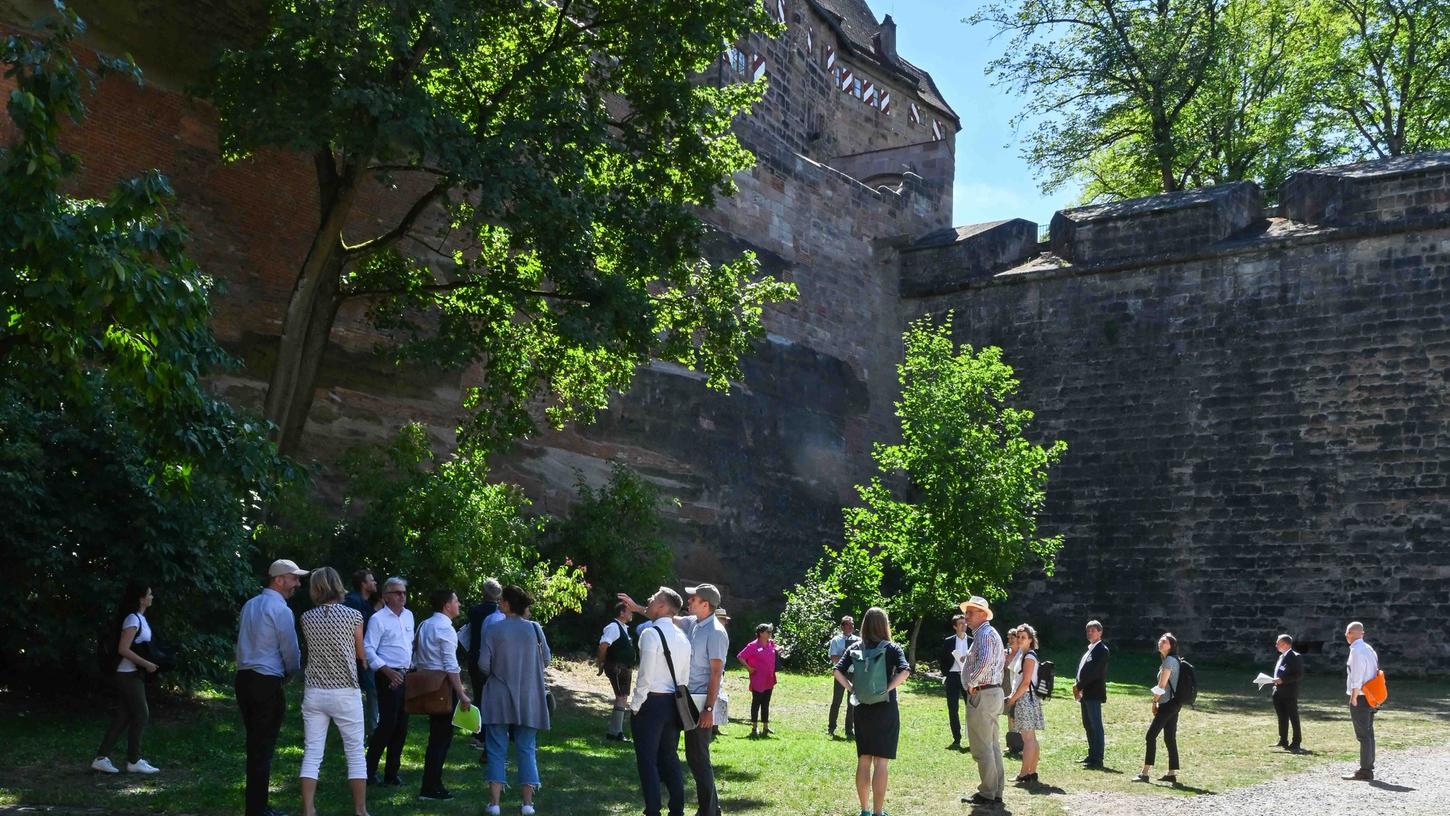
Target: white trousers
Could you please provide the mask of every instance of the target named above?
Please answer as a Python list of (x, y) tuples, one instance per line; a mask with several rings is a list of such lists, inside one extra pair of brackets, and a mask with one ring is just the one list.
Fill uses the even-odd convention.
[(364, 751), (364, 730), (362, 702), (357, 688), (326, 689), (308, 686), (304, 691), (301, 709), (303, 717), (304, 748), (299, 777), (317, 780), (324, 754), (329, 722), (335, 723), (341, 736), (348, 767), (348, 779), (365, 779), (367, 775)]

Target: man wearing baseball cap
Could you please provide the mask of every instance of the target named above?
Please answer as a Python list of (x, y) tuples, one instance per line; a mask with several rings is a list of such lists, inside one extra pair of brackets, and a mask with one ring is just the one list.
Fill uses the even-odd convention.
[(294, 615), (286, 603), (307, 573), (291, 560), (279, 559), (270, 564), (266, 586), (242, 607), (236, 650), (235, 690), (246, 734), (245, 816), (279, 816), (278, 812), (267, 805), (271, 763), (286, 706), (283, 684), (285, 677), (300, 670), (301, 658)]

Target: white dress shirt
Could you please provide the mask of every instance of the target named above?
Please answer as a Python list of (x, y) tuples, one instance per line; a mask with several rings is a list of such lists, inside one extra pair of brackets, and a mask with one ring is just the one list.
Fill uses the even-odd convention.
[(953, 671), (960, 672), (965, 663), (967, 657), (969, 653), (971, 644), (971, 637), (965, 633), (955, 636), (953, 647)]
[(420, 625), (417, 634), (416, 669), (439, 670), (450, 673), (459, 673), (460, 667), (457, 659), (458, 637), (450, 618), (441, 612), (435, 612)]
[(1097, 643), (1090, 643), (1084, 654), (1080, 659), (1075, 677), (1079, 682), (1081, 678), (1081, 672), (1090, 661), (1092, 656), (1093, 649), (1096, 647)]
[(414, 638), (414, 618), (412, 612), (405, 607), (400, 614), (395, 614), (386, 604), (369, 618), (364, 637), (364, 652), (369, 668), (375, 672), (386, 666), (404, 671), (412, 665)]
[(1361, 690), (1364, 684), (1377, 677), (1379, 671), (1377, 654), (1364, 639), (1360, 638), (1350, 645), (1347, 663), (1347, 681), (1346, 694), (1353, 697), (1355, 693)]
[[(673, 693), (678, 685), (684, 685), (688, 681), (692, 651), (689, 641), (669, 617), (663, 617), (640, 629), (637, 638), (637, 647), (640, 658), (638, 674), (631, 702), (631, 709), (637, 713), (651, 693)], [(674, 670), (672, 677), (665, 658), (661, 636), (667, 641)]]

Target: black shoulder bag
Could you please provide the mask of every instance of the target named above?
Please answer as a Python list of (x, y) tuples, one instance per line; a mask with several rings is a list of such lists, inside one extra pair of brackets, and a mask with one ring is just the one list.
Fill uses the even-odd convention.
[(689, 731), (696, 729), (698, 723), (699, 713), (688, 689), (688, 685), (678, 683), (669, 646), (663, 632), (656, 625), (655, 630), (660, 639), (665, 659), (671, 675), (671, 680), (675, 681), (673, 697), (679, 722), (682, 730)]

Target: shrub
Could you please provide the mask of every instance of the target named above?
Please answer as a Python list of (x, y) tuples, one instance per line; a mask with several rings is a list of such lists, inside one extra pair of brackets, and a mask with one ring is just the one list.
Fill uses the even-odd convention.
[(786, 591), (786, 604), (781, 614), (775, 637), (782, 665), (798, 671), (821, 671), (829, 666), (827, 647), (837, 628), (836, 611), (842, 598), (830, 579), (822, 576), (820, 562), (807, 572), (802, 582)]

